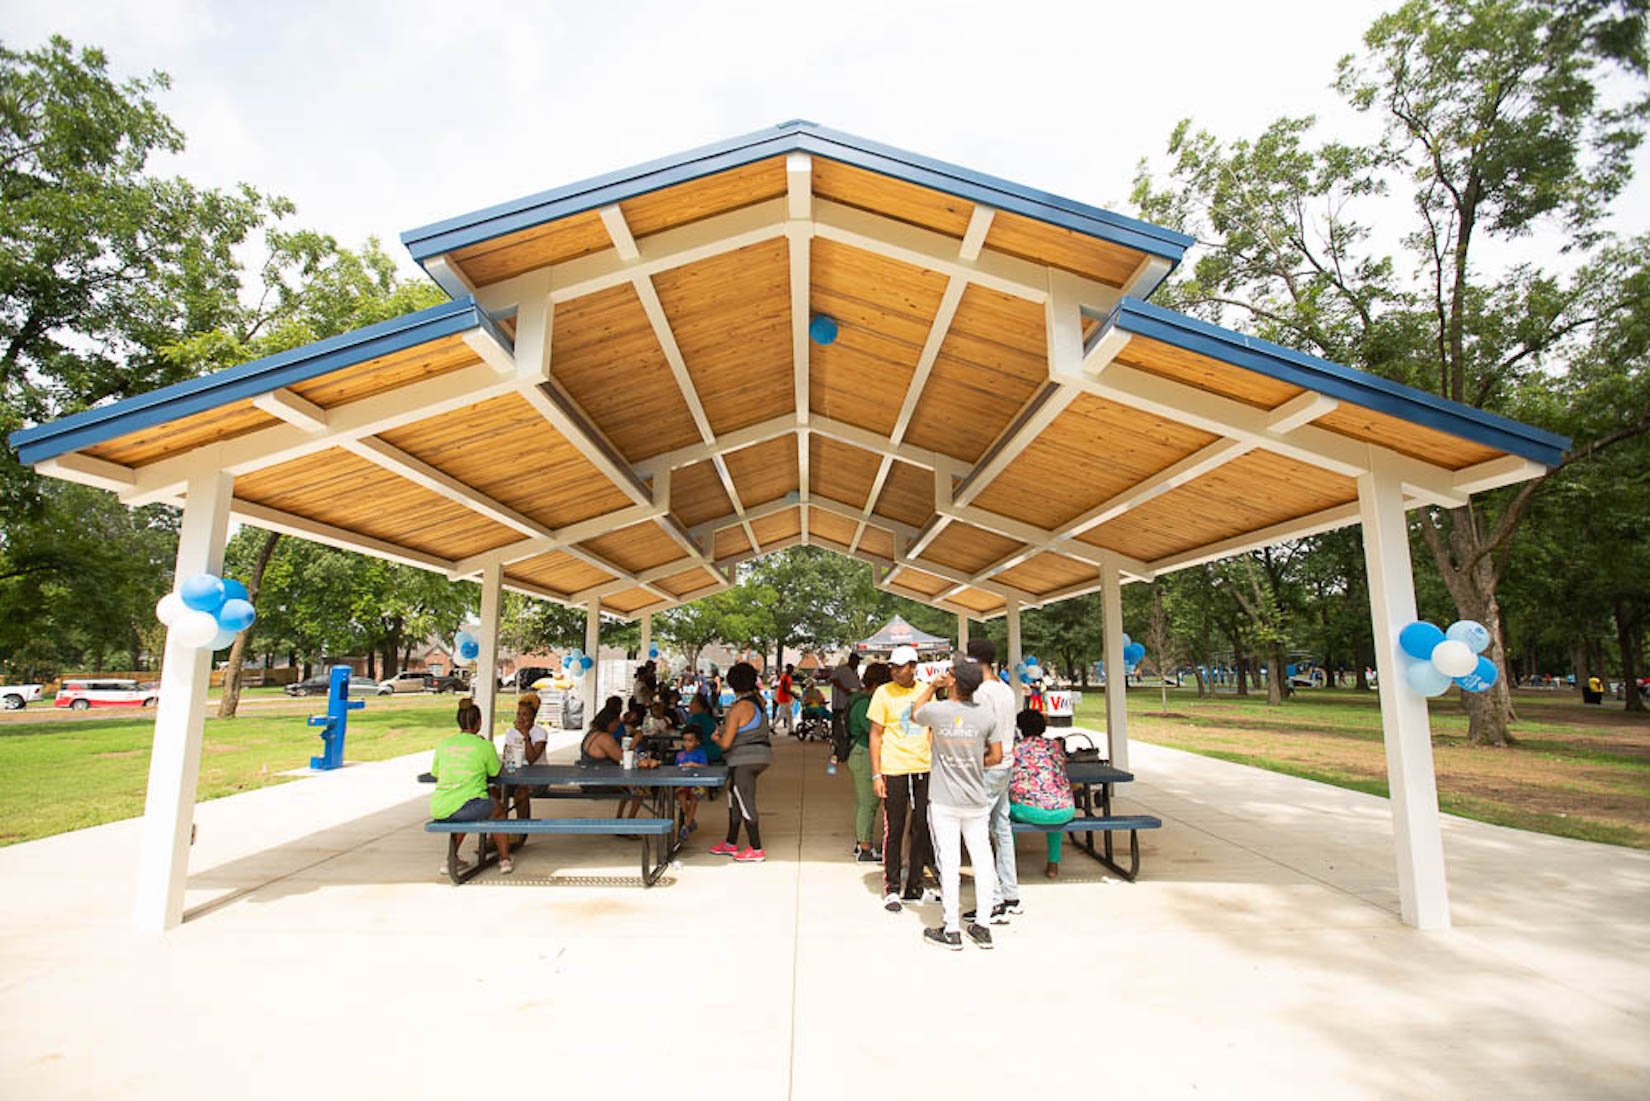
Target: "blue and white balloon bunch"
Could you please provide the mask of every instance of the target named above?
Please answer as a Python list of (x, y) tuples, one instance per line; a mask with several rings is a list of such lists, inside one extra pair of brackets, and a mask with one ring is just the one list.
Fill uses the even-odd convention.
[(156, 605), (156, 616), (169, 630), (171, 638), (192, 649), (224, 650), (231, 646), (236, 636), (254, 623), (256, 615), (245, 585), (238, 580), (202, 573), (185, 578), (175, 591), (167, 593)]
[(1128, 672), (1133, 672), (1143, 660), (1146, 654), (1146, 649), (1144, 645), (1131, 639), (1125, 632), (1122, 637), (1124, 661)]
[(1491, 641), (1489, 630), (1476, 621), (1458, 621), (1444, 631), (1428, 621), (1417, 621), (1406, 626), (1399, 632), (1399, 647), (1404, 658), (1403, 677), (1411, 689), (1424, 696), (1437, 696), (1447, 690), (1452, 681), (1464, 691), (1485, 692), (1499, 679), (1499, 670), (1491, 660), (1481, 655)]
[(1029, 684), (1036, 680), (1040, 680), (1043, 675), (1039, 660), (1035, 655), (1029, 655), (1014, 666), (1014, 674), (1021, 684)]
[(562, 664), (564, 671), (570, 674), (587, 672), (593, 665), (595, 661), (581, 649), (576, 648), (562, 658)]

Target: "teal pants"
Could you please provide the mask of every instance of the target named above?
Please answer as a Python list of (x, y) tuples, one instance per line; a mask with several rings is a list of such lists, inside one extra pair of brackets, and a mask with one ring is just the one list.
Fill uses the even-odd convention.
[(880, 802), (875, 793), (868, 747), (856, 744), (851, 751), (847, 763), (854, 785), (854, 825), (856, 841), (862, 844), (876, 846), (875, 826)]
[[(1072, 820), (1075, 815), (1075, 809), (1048, 810), (1031, 806), (1010, 803), (1010, 816), (1013, 821), (1030, 823), (1036, 825), (1062, 825)], [(1059, 832), (1050, 832), (1045, 835), (1047, 843), (1048, 863), (1058, 864), (1061, 858), (1063, 834)]]

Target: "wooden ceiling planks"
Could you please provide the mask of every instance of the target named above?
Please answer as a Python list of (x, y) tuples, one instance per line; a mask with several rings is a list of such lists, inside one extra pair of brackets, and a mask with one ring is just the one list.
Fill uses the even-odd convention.
[(817, 413), (884, 434), (892, 430), (948, 281), (945, 275), (816, 237), (811, 248), (811, 310), (833, 317), (839, 325), (838, 337), (829, 345), (810, 345), (810, 408)]
[(905, 438), (911, 443), (970, 462), (975, 462), (1047, 379), (1046, 324), (1042, 306), (972, 284), (965, 292), (935, 362)]
[(714, 465), (709, 459), (674, 470), (671, 476), (671, 508), (684, 525), (689, 527), (732, 514), (733, 508)]
[(648, 590), (637, 587), (606, 596), (602, 598), (602, 607), (623, 615), (627, 615), (658, 602), (659, 598)]
[(230, 439), (285, 423), (256, 408), (248, 398), (242, 401), (131, 433), (86, 449), (85, 454), (111, 462), (138, 467), (184, 453), (198, 447)]
[(980, 614), (991, 614), (1005, 607), (1006, 601), (994, 594), (970, 587), (967, 587), (954, 594), (949, 598), (951, 602), (960, 605)]
[(748, 508), (777, 499), (799, 488), (797, 441), (793, 433), (729, 453), (723, 457), (742, 505)]
[(636, 573), (675, 561), (683, 556), (684, 551), (655, 521), (645, 521), (583, 542), (579, 546), (625, 570)]
[(893, 533), (886, 529), (872, 525), (866, 525), (860, 540), (859, 549), (882, 558), (891, 560), (894, 555), (894, 540)]
[(991, 580), (1028, 592), (1041, 595), (1096, 579), (1098, 575), (1098, 567), (1058, 554), (1046, 552), (1034, 556), (1021, 564), (996, 574)]
[(560, 551), (555, 551), (512, 564), (506, 568), (506, 577), (551, 590), (567, 596), (612, 580), (616, 575)]
[(1386, 447), (1396, 452), (1455, 470), (1502, 456), (1505, 452), (1379, 412), (1344, 403), (1314, 423), (1317, 427), (1356, 439)]
[(1201, 354), (1172, 346), (1150, 338), (1134, 335), (1115, 358), (1115, 362), (1259, 408), (1272, 409), (1304, 392), (1302, 388)]
[(712, 553), (713, 558), (719, 560), (751, 550), (752, 548), (742, 526), (736, 525), (718, 530), (714, 535)]
[(1022, 543), (962, 522), (953, 522), (945, 527), (923, 550), (920, 559), (972, 574), (1022, 548)]
[(612, 241), (598, 213), (592, 210), (467, 246), (450, 254), (450, 258), (474, 286), (481, 287), (527, 272), (612, 247)]
[(702, 567), (695, 567), (662, 579), (656, 585), (679, 599), (712, 586), (717, 582), (713, 575)]
[(652, 280), (710, 426), (718, 436), (795, 409), (789, 289), (789, 243), (782, 237), (656, 274)]
[(625, 508), (631, 501), (564, 437), (554, 430), (524, 398), (509, 395), (380, 434), (382, 439), (499, 502), (552, 529)]
[(1217, 439), (1210, 434), (1090, 395), (1080, 395), (974, 500), (978, 507), (1044, 528), (1056, 528)]
[(810, 492), (849, 506), (862, 509), (874, 483), (882, 458), (870, 451), (815, 433), (810, 435), (810, 463), (809, 470)]
[(952, 583), (942, 578), (918, 569), (908, 567), (901, 570), (894, 579), (898, 584), (928, 596), (933, 597), (951, 587)]
[(658, 190), (622, 201), (619, 206), (633, 237), (637, 239), (784, 195), (787, 189), (785, 157), (774, 157)]
[(701, 442), (701, 437), (634, 287), (627, 283), (560, 304), (553, 315), (552, 375), (629, 461), (637, 462), (662, 452)]
[(933, 516), (934, 490), (934, 475), (930, 471), (897, 460), (892, 465), (876, 504), (874, 513), (919, 528)]
[(1083, 541), (1147, 561), (1176, 554), (1355, 500), (1357, 488), (1352, 480), (1269, 452), (1256, 450), (1077, 537)]
[(751, 527), (760, 545), (765, 548), (776, 542), (801, 534), (801, 516), (799, 508), (793, 508), (752, 521)]
[(331, 449), (239, 477), (234, 488), (237, 498), (359, 534), (447, 559), (460, 559), (522, 539), (520, 533), (342, 450)]
[(809, 529), (811, 535), (817, 535), (846, 547), (851, 543), (858, 526), (856, 522), (838, 514), (814, 508), (809, 510)]
[(1145, 253), (1006, 211), (998, 211), (994, 217), (984, 247), (1053, 267), (1058, 268), (1117, 287), (1124, 285), (1146, 257)]
[(814, 157), (812, 171), (812, 191), (818, 197), (886, 216), (959, 239), (965, 234), (975, 206), (967, 200), (822, 157)]

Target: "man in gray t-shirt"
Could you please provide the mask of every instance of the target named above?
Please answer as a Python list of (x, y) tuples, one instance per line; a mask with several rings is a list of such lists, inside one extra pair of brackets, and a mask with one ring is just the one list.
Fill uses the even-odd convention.
[[(973, 699), (984, 677), (980, 664), (963, 658), (953, 663), (953, 668), (922, 689), (912, 703), (912, 720), (929, 729), (933, 756), (929, 807), (930, 829), (941, 880), (943, 926), (924, 930), (924, 941), (955, 950), (961, 949), (960, 894), (961, 841), (966, 843), (975, 874), (976, 903), (988, 908), (995, 892), (994, 860), (989, 840), (990, 796), (986, 787), (985, 768), (1001, 761), (1008, 732), (1001, 729), (994, 709)], [(992, 947), (991, 933), (983, 924), (969, 923), (967, 936), (983, 949)], [(935, 689), (949, 689), (951, 700), (931, 702)]]

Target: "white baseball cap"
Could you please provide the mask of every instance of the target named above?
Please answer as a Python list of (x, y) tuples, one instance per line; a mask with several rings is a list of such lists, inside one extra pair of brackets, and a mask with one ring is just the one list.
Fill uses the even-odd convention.
[(890, 656), (890, 665), (897, 666), (918, 662), (917, 650), (908, 645), (894, 647)]

